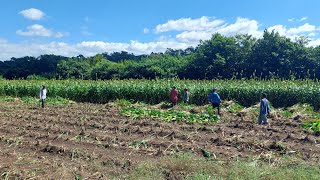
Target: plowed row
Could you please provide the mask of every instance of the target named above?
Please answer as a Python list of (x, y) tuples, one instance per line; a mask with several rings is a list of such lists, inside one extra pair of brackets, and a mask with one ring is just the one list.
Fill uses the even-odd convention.
[(270, 126), (257, 126), (252, 119), (248, 119), (234, 115), (232, 121), (224, 121), (224, 116), (218, 124), (205, 125), (180, 123), (180, 122), (167, 123), (152, 119), (145, 118), (141, 119), (131, 119), (119, 115), (119, 109), (112, 104), (99, 105), (95, 104), (74, 104), (66, 106), (49, 106), (45, 109), (25, 105), (18, 103), (0, 103), (0, 172), (2, 176), (27, 178), (32, 177), (39, 179), (47, 178), (58, 179), (73, 179), (78, 176), (90, 178), (106, 178), (123, 175), (124, 173), (129, 172), (140, 163), (147, 161), (156, 161), (160, 158), (178, 152), (192, 152), (202, 157), (204, 150), (211, 153), (212, 158), (221, 158), (230, 159), (238, 157), (255, 157), (275, 164), (278, 157), (285, 155), (298, 157), (308, 161), (320, 163), (320, 137), (311, 134), (299, 128), (299, 123), (292, 120), (273, 119)]

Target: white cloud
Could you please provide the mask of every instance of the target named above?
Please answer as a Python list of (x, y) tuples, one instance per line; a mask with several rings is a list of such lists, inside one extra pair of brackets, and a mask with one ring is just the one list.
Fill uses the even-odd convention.
[(53, 34), (51, 30), (47, 29), (43, 26), (38, 24), (35, 24), (27, 27), (27, 31), (19, 30), (18, 30), (15, 32), (19, 35), (26, 36), (44, 36), (49, 37), (53, 35), (51, 34)]
[(259, 25), (257, 21), (256, 20), (252, 20), (245, 18), (241, 18), (239, 17), (234, 24), (227, 25), (224, 27), (219, 27), (217, 30), (217, 32), (227, 36), (231, 36), (237, 34), (250, 34), (254, 36), (255, 37), (259, 37), (263, 34), (258, 30)]
[(25, 17), (25, 18), (33, 20), (38, 20), (42, 19), (45, 15), (45, 13), (38, 9), (32, 8), (24, 10), (23, 10), (18, 13), (21, 14)]
[(54, 32), (49, 29), (48, 29), (43, 26), (38, 24), (33, 24), (35, 25), (28, 26), (26, 31), (21, 30), (17, 30), (16, 33), (17, 34), (23, 36), (36, 36), (49, 37), (53, 36), (59, 38), (60, 38), (66, 35), (65, 34), (61, 32)]
[(177, 35), (176, 36), (177, 39), (184, 42), (195, 43), (199, 42), (199, 40), (206, 40), (210, 39), (213, 33), (212, 32), (200, 31), (187, 31), (183, 32)]
[(319, 30), (316, 26), (305, 23), (304, 25), (292, 28), (287, 29), (285, 26), (281, 25), (276, 25), (268, 28), (269, 31), (275, 30), (273, 31), (279, 32), (280, 35), (285, 36), (289, 38), (293, 39), (298, 36), (316, 36), (316, 35)]
[(281, 25), (277, 25), (267, 28), (268, 31), (272, 31), (275, 30), (273, 31), (278, 32), (281, 36), (285, 36), (287, 34), (287, 30), (285, 26)]
[(303, 17), (298, 21), (304, 21), (308, 19), (308, 17)]
[(290, 22), (294, 22), (295, 20), (295, 18), (291, 18), (287, 20)]
[(67, 35), (68, 33), (57, 32), (56, 34), (55, 32), (55, 37), (57, 38), (61, 38)]
[[(85, 41), (73, 44), (62, 42), (40, 43), (25, 42), (21, 43), (10, 43), (9, 41), (0, 38), (0, 60), (7, 60), (12, 57), (33, 56), (38, 56), (44, 54), (53, 54), (67, 56), (76, 56), (80, 54), (87, 56), (92, 56), (98, 53), (120, 51), (125, 51), (136, 54), (149, 54), (152, 52), (164, 52), (167, 48), (178, 49), (184, 49), (190, 46), (195, 46), (199, 44), (199, 40), (206, 40), (211, 38), (213, 33), (219, 33), (225, 36), (232, 36), (236, 34), (249, 34), (261, 39), (264, 29), (259, 29), (259, 23), (255, 20), (239, 17), (234, 22), (228, 23), (221, 20), (211, 20), (205, 16), (203, 17), (196, 19), (185, 18), (171, 21), (157, 26), (156, 31), (159, 34), (155, 37), (155, 41), (143, 43), (137, 40), (131, 41), (127, 43), (108, 42), (98, 41)], [(269, 31), (274, 30), (287, 37), (293, 40), (302, 35), (309, 37), (311, 41), (309, 42), (308, 46), (315, 46), (320, 45), (320, 41), (319, 34), (320, 28), (308, 23), (302, 24), (304, 25), (288, 28), (283, 25), (277, 25), (267, 28)], [(55, 32), (42, 26), (42, 25), (35, 24), (27, 28), (27, 30), (18, 30), (16, 34), (27, 36), (62, 37), (68, 35), (67, 33)], [(87, 33), (89, 36), (88, 27), (84, 26), (81, 29), (83, 34)], [(145, 28), (144, 33), (149, 32), (149, 29)], [(175, 33), (171, 33), (167, 31), (174, 31)], [(180, 31), (177, 35), (175, 31)]]
[(254, 20), (250, 20), (246, 18), (237, 18), (236, 22), (232, 24), (222, 24), (219, 26), (215, 26), (213, 29), (212, 27), (207, 29), (195, 31), (185, 31), (177, 35), (176, 34), (176, 38), (184, 42), (192, 42), (194, 43), (199, 41), (200, 40), (206, 40), (211, 38), (212, 34), (217, 33), (219, 33), (226, 36), (230, 36), (238, 34), (250, 34), (254, 36), (255, 37), (261, 37), (262, 33), (259, 29), (258, 30), (259, 26), (258, 22)]
[(289, 34), (300, 34), (306, 32), (312, 32), (316, 31), (316, 27), (313, 25), (311, 25), (307, 23), (303, 25), (296, 28), (291, 28), (286, 32)]
[(309, 47), (314, 46), (312, 47), (319, 46), (320, 44), (320, 39), (311, 39), (311, 40), (308, 44)]
[(150, 32), (151, 31), (147, 28), (144, 28), (143, 30), (144, 34), (146, 34)]
[(156, 33), (166, 32), (171, 31), (187, 31), (204, 30), (210, 28), (214, 28), (217, 26), (218, 26), (225, 22), (222, 20), (216, 19), (218, 20), (210, 20), (212, 19), (206, 16), (204, 16), (198, 19), (184, 18), (176, 20), (170, 20), (166, 23), (157, 25), (156, 28)]
[(81, 54), (85, 56), (92, 56), (98, 53), (109, 52), (121, 51), (125, 51), (136, 54), (149, 54), (152, 52), (164, 52), (167, 48), (180, 49), (184, 49), (190, 46), (186, 43), (177, 42), (173, 41), (162, 41), (154, 42), (142, 43), (138, 41), (132, 41), (129, 43), (118, 43), (98, 41), (85, 41), (78, 43), (74, 44), (70, 44), (62, 42), (40, 43), (32, 43), (28, 42), (22, 43), (10, 43), (4, 40), (5, 41), (0, 41), (0, 60), (8, 60), (12, 57), (34, 56), (36, 57), (45, 54), (51, 54), (67, 56), (69, 57), (74, 56)]
[(300, 22), (305, 21), (309, 18), (306, 16), (299, 19), (300, 18), (291, 18), (287, 20), (290, 22)]

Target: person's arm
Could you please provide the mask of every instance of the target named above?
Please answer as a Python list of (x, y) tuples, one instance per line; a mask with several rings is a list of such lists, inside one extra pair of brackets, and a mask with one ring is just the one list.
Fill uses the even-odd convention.
[(219, 95), (217, 93), (217, 97), (220, 104), (221, 103), (221, 99)]

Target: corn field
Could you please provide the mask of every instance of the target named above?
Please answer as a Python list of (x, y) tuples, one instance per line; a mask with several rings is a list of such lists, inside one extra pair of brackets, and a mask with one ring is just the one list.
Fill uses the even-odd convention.
[(0, 80), (0, 95), (5, 96), (23, 97), (26, 96), (38, 97), (41, 86), (46, 84), (48, 91), (48, 97), (60, 97), (79, 102), (104, 103), (118, 99), (125, 99), (135, 101), (141, 101), (152, 104), (159, 103), (165, 101), (169, 101), (169, 93), (172, 87), (176, 86), (181, 99), (183, 95), (183, 89), (187, 86), (190, 96), (190, 103), (200, 105), (207, 103), (207, 95), (213, 87), (217, 88), (218, 93), (223, 100), (233, 100), (244, 106), (250, 106), (259, 102), (262, 93), (266, 93), (268, 99), (274, 107), (285, 107), (300, 103), (308, 103), (318, 110), (320, 99), (320, 84), (318, 81), (304, 80), (298, 81), (290, 80), (292, 81), (271, 80), (267, 81), (259, 80), (219, 80), (215, 81), (205, 80), (120, 80), (98, 81), (76, 80), (48, 80), (44, 81), (40, 80)]

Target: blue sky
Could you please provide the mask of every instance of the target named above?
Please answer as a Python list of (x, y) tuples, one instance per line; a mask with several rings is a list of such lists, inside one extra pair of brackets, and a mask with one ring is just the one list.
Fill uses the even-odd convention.
[(180, 49), (198, 45), (200, 39), (209, 39), (213, 33), (218, 32), (226, 36), (231, 36), (237, 34), (251, 34), (257, 38), (261, 37), (264, 29), (273, 29), (286, 36), (293, 39), (299, 36), (306, 36), (311, 40), (308, 46), (315, 46), (320, 45), (320, 13), (317, 14), (320, 1), (314, 0), (271, 0), (267, 1), (247, 0), (238, 1), (234, 0), (163, 0), (159, 1), (145, 0), (9, 0), (2, 0), (0, 4), (1, 8), (0, 15), (0, 60), (7, 60), (12, 57), (33, 56), (37, 57), (42, 54), (52, 54), (68, 56), (76, 56), (80, 54), (91, 56), (98, 53), (119, 51), (123, 50), (137, 54), (142, 54), (165, 51), (167, 48)]

